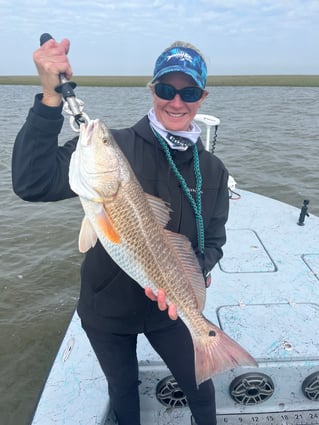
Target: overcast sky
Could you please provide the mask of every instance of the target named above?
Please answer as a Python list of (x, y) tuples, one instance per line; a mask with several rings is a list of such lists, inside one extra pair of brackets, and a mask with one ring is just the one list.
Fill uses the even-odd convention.
[(319, 74), (319, 0), (86, 0), (0, 0), (0, 42), (1, 50), (0, 75), (35, 75), (36, 71), (32, 58), (33, 51), (38, 47), (40, 35), (44, 32), (49, 32), (58, 40), (69, 38), (71, 42), (70, 58), (74, 75), (152, 75), (154, 62), (159, 54), (175, 40), (187, 41), (198, 46), (208, 62), (208, 75), (295, 74)]

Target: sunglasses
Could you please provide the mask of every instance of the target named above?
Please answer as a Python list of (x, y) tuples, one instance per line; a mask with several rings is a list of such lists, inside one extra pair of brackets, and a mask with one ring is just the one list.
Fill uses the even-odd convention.
[(163, 83), (156, 83), (154, 86), (155, 93), (159, 98), (167, 100), (172, 100), (178, 94), (179, 94), (183, 102), (191, 103), (196, 102), (203, 96), (204, 90), (198, 87), (186, 87), (179, 90), (171, 85)]

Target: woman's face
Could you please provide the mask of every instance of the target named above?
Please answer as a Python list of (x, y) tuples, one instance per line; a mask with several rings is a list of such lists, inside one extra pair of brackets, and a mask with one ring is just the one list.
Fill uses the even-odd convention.
[[(192, 103), (182, 101), (181, 96), (177, 93), (172, 100), (167, 100), (159, 98), (156, 94), (153, 87), (152, 89), (154, 111), (157, 119), (167, 130), (174, 131), (185, 131), (189, 130), (190, 125), (201, 105), (208, 94), (206, 90), (200, 100)], [(163, 83), (169, 84), (173, 86), (177, 89), (181, 89), (187, 87), (196, 86), (196, 85), (191, 77), (181, 72), (171, 72), (165, 75), (159, 80)]]

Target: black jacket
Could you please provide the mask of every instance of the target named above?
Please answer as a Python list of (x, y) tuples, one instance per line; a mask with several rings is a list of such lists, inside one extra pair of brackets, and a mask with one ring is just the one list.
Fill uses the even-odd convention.
[[(222, 245), (226, 242), (225, 225), (228, 214), (228, 191), (227, 187), (228, 173), (221, 161), (216, 157), (205, 150), (201, 141), (197, 142), (202, 178), (202, 210), (205, 232), (205, 255), (204, 259), (198, 254), (196, 226), (193, 211), (167, 161), (161, 147), (150, 128), (147, 115), (131, 128), (111, 131), (117, 142), (125, 154), (145, 192), (159, 197), (168, 202), (172, 211), (167, 228), (185, 235), (189, 238), (201, 264), (203, 270), (211, 270), (222, 255)], [(92, 326), (109, 330), (113, 332), (139, 332), (164, 326), (170, 322), (167, 313), (159, 311), (156, 304), (146, 297), (143, 289), (117, 266), (99, 243), (86, 253), (81, 269), (81, 287), (78, 312), (83, 321)], [(36, 202), (56, 201), (76, 196), (69, 187), (68, 174), (70, 157), (76, 146), (77, 137), (62, 146), (58, 146), (58, 135), (62, 127), (63, 119), (60, 108), (48, 108), (42, 105), (39, 95), (15, 141), (12, 160), (12, 179), (14, 192), (24, 200)], [(171, 150), (176, 165), (192, 193), (195, 186), (192, 149), (183, 152)]]

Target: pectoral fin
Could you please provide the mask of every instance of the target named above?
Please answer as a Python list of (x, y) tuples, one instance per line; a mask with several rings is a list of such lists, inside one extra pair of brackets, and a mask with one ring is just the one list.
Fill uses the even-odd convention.
[(94, 247), (98, 239), (97, 232), (103, 234), (109, 241), (115, 244), (120, 243), (120, 237), (116, 230), (112, 221), (104, 207), (103, 204), (97, 204), (94, 213), (94, 220), (98, 228), (98, 232), (95, 231), (93, 226), (86, 215), (83, 219), (82, 224), (79, 236), (79, 251), (83, 253), (87, 252), (90, 248)]
[(96, 215), (96, 222), (104, 236), (111, 242), (115, 244), (119, 244), (121, 240), (119, 235), (112, 221), (103, 205), (101, 203), (101, 207), (99, 211)]
[(79, 250), (82, 254), (83, 253), (87, 252), (90, 248), (94, 247), (97, 241), (97, 236), (88, 218), (85, 216), (82, 221), (82, 223), (80, 231), (78, 245), (79, 243)]

